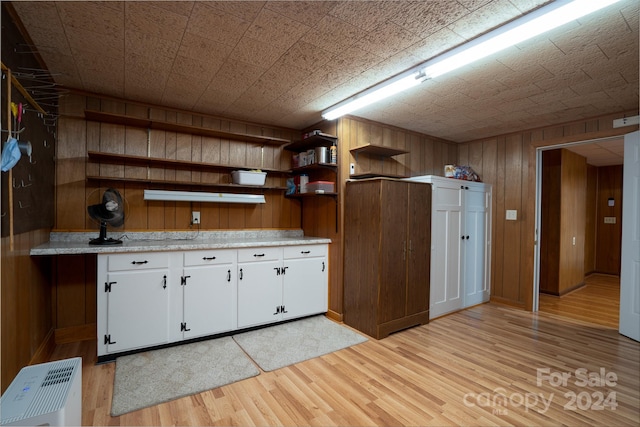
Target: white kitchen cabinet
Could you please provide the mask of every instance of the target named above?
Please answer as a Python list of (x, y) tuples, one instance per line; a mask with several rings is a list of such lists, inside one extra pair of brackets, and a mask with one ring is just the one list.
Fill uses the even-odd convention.
[(282, 292), (282, 279), (280, 275), (282, 267), (282, 248), (250, 248), (238, 250), (238, 328), (254, 326), (281, 320)]
[(167, 253), (142, 253), (138, 254), (124, 254), (104, 255), (98, 257), (98, 356), (162, 344), (169, 342), (169, 289), (171, 282)]
[(328, 307), (328, 272), (326, 244), (288, 246), (124, 253), (116, 254), (99, 254), (97, 267), (98, 301), (97, 332), (99, 361), (111, 360), (119, 353), (225, 333), (245, 328), (326, 312)]
[(305, 245), (280, 248), (266, 248), (242, 249), (238, 251), (238, 327), (243, 328), (326, 312), (328, 305), (328, 282), (327, 249), (326, 245)]
[(183, 268), (176, 300), (178, 309), (181, 315), (179, 321), (174, 321), (171, 325), (172, 336), (182, 339), (186, 339), (226, 332), (236, 329), (237, 323), (237, 293), (236, 250), (207, 250), (205, 251), (190, 251), (178, 254), (183, 256)]
[(327, 249), (326, 245), (311, 245), (305, 246), (285, 247), (283, 257), (285, 270), (282, 276), (283, 282), (283, 305), (285, 309), (282, 314), (283, 319), (287, 319), (305, 316), (310, 314), (323, 313), (328, 310), (328, 282)]
[(410, 181), (426, 182), (432, 184), (432, 236), (431, 261), (430, 318), (432, 319), (460, 309), (488, 301), (490, 297), (491, 209), (492, 187), (487, 184), (428, 175), (409, 178)]

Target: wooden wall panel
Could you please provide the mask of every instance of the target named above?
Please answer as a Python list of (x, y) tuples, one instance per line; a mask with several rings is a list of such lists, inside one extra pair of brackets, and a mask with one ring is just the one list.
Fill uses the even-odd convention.
[[(95, 230), (99, 226), (86, 215), (77, 215), (90, 203), (97, 203), (105, 189), (112, 186), (122, 192), (128, 208), (123, 230), (189, 230), (191, 210), (201, 210), (202, 228), (215, 229), (271, 228), (300, 228), (299, 216), (291, 215), (298, 203), (289, 199), (281, 200), (283, 191), (265, 191), (269, 206), (265, 207), (201, 204), (144, 202), (142, 191), (150, 185), (123, 181), (86, 181), (86, 175), (138, 179), (151, 179), (194, 183), (192, 188), (158, 184), (152, 184), (157, 189), (203, 190), (197, 183), (231, 183), (230, 174), (217, 171), (203, 171), (89, 162), (87, 156), (88, 150), (198, 162), (234, 165), (251, 168), (278, 168), (286, 171), (290, 166), (290, 156), (282, 156), (282, 147), (172, 132), (142, 129), (123, 125), (85, 121), (83, 110), (93, 108), (105, 112), (124, 114), (136, 117), (150, 117), (158, 120), (244, 133), (254, 133), (294, 140), (300, 136), (296, 131), (260, 126), (144, 105), (136, 103), (73, 94), (62, 99), (59, 137), (62, 142), (58, 148), (56, 223), (54, 228), (60, 230)], [(267, 185), (284, 187), (284, 175), (267, 175)]]
[(586, 159), (580, 155), (564, 149), (560, 151), (562, 156), (561, 177), (561, 187), (560, 250), (559, 281), (558, 291), (560, 295), (564, 294), (584, 284), (584, 254), (585, 246), (584, 241), (586, 217)]
[(14, 235), (14, 246), (11, 250), (9, 237), (2, 238), (1, 247), (1, 285), (0, 360), (2, 361), (0, 370), (1, 392), (4, 392), (21, 368), (31, 363), (43, 363), (53, 348), (47, 337), (52, 335), (53, 326), (51, 286), (51, 264), (49, 258), (34, 258), (29, 256), (29, 248), (49, 241), (49, 229), (41, 229)]
[(597, 197), (598, 175), (598, 168), (594, 166), (587, 164), (587, 180), (585, 222), (585, 251), (584, 257), (585, 259), (584, 266), (585, 276), (596, 271), (596, 246), (597, 242), (596, 238), (597, 218)]
[[(491, 296), (493, 300), (523, 307), (530, 310), (533, 306), (533, 258), (536, 241), (535, 231), (536, 151), (539, 147), (553, 146), (576, 142), (621, 135), (635, 131), (638, 127), (613, 128), (613, 119), (638, 115), (638, 110), (622, 112), (561, 125), (529, 130), (508, 135), (498, 136), (461, 144), (455, 147), (458, 152), (458, 157), (455, 162), (462, 163), (461, 159), (468, 160), (472, 158), (469, 153), (477, 151), (476, 144), (481, 147), (482, 153), (481, 158), (474, 157), (468, 164), (475, 169), (482, 170), (483, 181), (493, 185), (494, 201), (492, 232), (492, 283)], [(517, 221), (506, 221), (504, 218), (507, 200), (504, 192), (507, 187), (514, 188), (508, 179), (512, 179), (514, 173), (520, 176), (520, 208)], [(511, 273), (512, 267), (505, 262), (504, 251), (515, 240), (519, 240), (519, 275), (515, 276)], [(508, 162), (514, 161), (512, 148), (511, 155), (507, 155), (507, 138), (512, 142), (521, 138), (521, 162), (519, 167), (508, 166)], [(510, 198), (518, 198), (516, 194), (512, 194)], [(505, 276), (514, 278), (506, 281)], [(489, 166), (495, 159), (495, 165)]]
[[(621, 243), (622, 229), (621, 224), (622, 206), (623, 168), (621, 164), (616, 166), (598, 167), (597, 215), (596, 224), (597, 234), (596, 239), (597, 243), (596, 248), (596, 265), (595, 270), (600, 273), (620, 275), (621, 251)], [(604, 223), (605, 217), (615, 218), (615, 224)], [(614, 202), (614, 206), (608, 206), (608, 198), (612, 198)]]

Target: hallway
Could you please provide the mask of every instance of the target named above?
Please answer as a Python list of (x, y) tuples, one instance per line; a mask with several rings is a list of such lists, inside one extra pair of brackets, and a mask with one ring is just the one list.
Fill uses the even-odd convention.
[(619, 322), (620, 284), (620, 278), (616, 276), (600, 274), (591, 274), (585, 278), (585, 286), (580, 288), (561, 297), (539, 293), (539, 311), (547, 313), (606, 326), (617, 330)]

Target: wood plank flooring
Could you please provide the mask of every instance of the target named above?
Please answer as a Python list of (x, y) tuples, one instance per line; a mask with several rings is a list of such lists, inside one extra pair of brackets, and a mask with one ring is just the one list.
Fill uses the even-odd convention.
[[(109, 417), (115, 364), (96, 365), (95, 340), (57, 346), (52, 360), (76, 356), (83, 356), (83, 425), (199, 425), (262, 426), (376, 426), (515, 425), (542, 426), (577, 425), (638, 426), (640, 422), (640, 344), (618, 334), (617, 329), (547, 313), (531, 313), (498, 304), (489, 303), (434, 320), (431, 324), (404, 330), (379, 341), (371, 339), (365, 343), (229, 385), (117, 417)], [(607, 386), (597, 382), (603, 372), (611, 378)], [(565, 384), (553, 382), (563, 374), (570, 375)], [(545, 370), (546, 375), (538, 385), (538, 369)], [(594, 377), (588, 385), (580, 379)]]
[(539, 295), (539, 311), (562, 316), (610, 327), (617, 330), (619, 325), (620, 278), (615, 276), (600, 274), (593, 274), (585, 277), (585, 286), (560, 297), (541, 293)]

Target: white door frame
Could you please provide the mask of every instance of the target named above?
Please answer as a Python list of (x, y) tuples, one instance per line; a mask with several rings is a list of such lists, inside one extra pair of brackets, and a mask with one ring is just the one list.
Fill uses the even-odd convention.
[(572, 146), (604, 142), (612, 140), (618, 140), (624, 137), (624, 135), (618, 135), (616, 136), (608, 137), (579, 141), (545, 146), (536, 148), (536, 173), (535, 178), (536, 182), (535, 201), (535, 220), (534, 251), (533, 298), (532, 311), (535, 312), (539, 310), (539, 301), (540, 249), (539, 240), (541, 228), (541, 191), (542, 169), (542, 155), (543, 151), (561, 148), (566, 148)]

